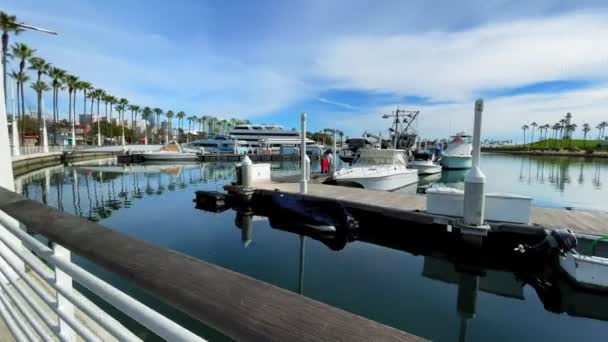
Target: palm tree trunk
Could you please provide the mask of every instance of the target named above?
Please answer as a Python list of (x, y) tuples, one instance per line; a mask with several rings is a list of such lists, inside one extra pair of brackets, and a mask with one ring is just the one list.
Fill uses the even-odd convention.
[[(7, 55), (8, 43), (9, 39), (8, 32), (3, 32), (2, 37), (2, 54), (3, 76), (3, 80), (5, 105), (6, 107), (7, 101)], [(12, 114), (15, 115), (15, 113)]]
[(110, 136), (112, 144), (113, 145), (115, 145), (113, 139), (114, 135), (113, 134), (112, 114), (113, 114), (113, 104), (114, 103), (110, 102), (109, 123), (110, 131)]
[[(24, 102), (25, 104), (24, 93), (24, 87), (23, 82), (19, 82), (19, 84), (21, 95), (21, 117), (22, 121), (21, 126), (24, 133), (25, 133), (25, 107)], [(22, 134), (21, 145), (23, 146), (24, 141), (23, 136), (25, 134)]]
[(42, 92), (38, 91), (37, 92), (37, 106), (38, 126), (37, 124), (38, 132), (38, 146), (42, 146), (43, 142), (42, 131), (42, 124), (41, 126), (42, 120), (42, 110), (41, 106), (42, 98)]
[(100, 114), (100, 98), (97, 98), (97, 119), (98, 137), (98, 146), (101, 146), (102, 144), (101, 138), (100, 121), (101, 121)]

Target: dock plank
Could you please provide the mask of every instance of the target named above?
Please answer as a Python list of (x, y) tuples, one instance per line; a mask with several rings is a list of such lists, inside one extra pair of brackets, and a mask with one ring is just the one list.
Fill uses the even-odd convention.
[[(367, 210), (385, 213), (394, 216), (411, 219), (419, 222), (432, 221), (431, 215), (424, 212), (426, 208), (426, 196), (418, 194), (407, 194), (395, 192), (388, 192), (321, 184), (308, 184), (308, 196), (327, 199), (334, 199), (363, 208)], [(557, 228), (568, 228), (578, 233), (593, 235), (608, 235), (608, 213), (597, 211), (575, 209), (557, 208), (531, 207), (531, 225), (537, 225), (552, 229)], [(265, 191), (280, 191), (290, 193), (299, 193), (299, 183), (263, 183), (256, 184), (256, 188)]]

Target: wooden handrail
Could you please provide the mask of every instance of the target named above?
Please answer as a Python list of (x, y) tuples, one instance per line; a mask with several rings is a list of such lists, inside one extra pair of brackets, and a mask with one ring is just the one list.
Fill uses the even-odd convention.
[(0, 209), (27, 226), (31, 230), (46, 237), (129, 281), (150, 294), (231, 338), (241, 341), (331, 341), (341, 340), (356, 341), (423, 341), (424, 339), (277, 287), (272, 285), (174, 251), (142, 241), (76, 216), (62, 212), (0, 187)]

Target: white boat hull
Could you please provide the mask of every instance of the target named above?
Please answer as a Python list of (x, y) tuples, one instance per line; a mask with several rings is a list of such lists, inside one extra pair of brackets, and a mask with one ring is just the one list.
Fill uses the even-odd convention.
[(450, 169), (467, 169), (472, 167), (472, 156), (456, 156), (444, 155), (441, 160), (441, 164), (443, 168)]
[(414, 170), (406, 170), (406, 171), (389, 175), (374, 177), (358, 177), (338, 178), (334, 180), (339, 184), (347, 185), (354, 183), (359, 185), (366, 189), (384, 191), (391, 191), (399, 189), (418, 182), (418, 173)]
[(411, 162), (407, 167), (413, 169), (417, 170), (419, 175), (429, 175), (434, 174), (441, 173), (442, 169), (442, 165), (430, 164), (416, 164), (415, 162)]

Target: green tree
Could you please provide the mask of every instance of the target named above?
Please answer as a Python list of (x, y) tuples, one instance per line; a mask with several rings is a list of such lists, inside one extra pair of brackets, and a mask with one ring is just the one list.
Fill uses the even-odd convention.
[(147, 146), (148, 142), (148, 132), (149, 120), (151, 116), (153, 111), (148, 107), (144, 107), (141, 114), (142, 118), (145, 122), (145, 127), (144, 132), (145, 136), (144, 141)]
[[(75, 117), (76, 113), (72, 110), (75, 106), (72, 104), (75, 99), (75, 92), (77, 89), (79, 80), (77, 76), (71, 75), (67, 75), (65, 79), (67, 86), (69, 95), (68, 100), (68, 120), (71, 124), (71, 130), (73, 139), (72, 143), (73, 147), (76, 143), (75, 138)], [(74, 115), (74, 118), (71, 116)]]
[(167, 122), (167, 128), (166, 126), (167, 136), (166, 143), (168, 143), (171, 137), (170, 136), (171, 134), (172, 120), (175, 115), (173, 111), (171, 110), (170, 110), (166, 112)]
[[(109, 123), (114, 124), (112, 123), (113, 107), (114, 105), (117, 101), (116, 97), (115, 97), (111, 95), (106, 95), (104, 99), (106, 103), (106, 121)], [(114, 130), (109, 130), (110, 138), (113, 145), (114, 143)], [(109, 117), (108, 115), (107, 108), (109, 104)]]
[[(19, 60), (19, 73), (25, 73), (25, 61), (32, 57), (35, 51), (35, 50), (30, 48), (25, 44), (19, 43), (15, 43), (12, 48), (12, 55)], [(21, 109), (20, 110), (20, 115), (23, 121), (25, 114), (25, 107), (24, 84), (27, 81), (20, 81), (17, 78), (17, 86), (19, 89), (21, 99), (20, 100)]]
[(523, 125), (521, 128), (523, 132), (524, 137), (524, 141), (523, 146), (524, 144), (524, 150), (526, 147), (526, 132), (529, 128), (529, 126), (527, 125)]
[(155, 122), (156, 132), (156, 138), (159, 143), (161, 140), (160, 134), (161, 134), (160, 116), (163, 114), (163, 110), (157, 107), (153, 109), (153, 111), (156, 116)]
[(51, 86), (53, 90), (52, 98), (53, 116), (53, 144), (57, 144), (56, 136), (57, 132), (57, 124), (59, 121), (58, 98), (59, 91), (63, 88), (66, 72), (59, 68), (55, 67), (51, 67), (48, 71), (48, 75), (51, 79)]
[(582, 129), (584, 136), (584, 143), (583, 145), (585, 149), (586, 147), (587, 134), (591, 131), (591, 129), (590, 124), (586, 123), (584, 123), (582, 127)]
[(136, 117), (140, 110), (140, 106), (136, 105), (130, 105), (128, 109), (131, 111), (131, 129), (132, 133), (130, 136), (130, 142), (131, 144), (135, 142), (136, 137), (135, 136), (136, 132), (135, 121)]
[(178, 120), (178, 125), (179, 129), (183, 130), (183, 120), (186, 116), (186, 113), (183, 111), (181, 111), (177, 113), (176, 116)]
[[(43, 92), (51, 90), (50, 88), (45, 82), (41, 81), (36, 81), (35, 83), (31, 84), (31, 88), (36, 92), (37, 96), (37, 126), (40, 133), (42, 130), (42, 114), (43, 116), (42, 109), (42, 98)], [(38, 134), (38, 143), (40, 147), (43, 143), (41, 134)]]
[(19, 127), (24, 127), (25, 114), (24, 107), (25, 106), (21, 106), (22, 109), (18, 109), (23, 102), (24, 95), (23, 90), (19, 86), (29, 81), (29, 76), (25, 72), (21, 71), (17, 71), (13, 70), (10, 75), (17, 83), (18, 87), (17, 89), (18, 93), (17, 99), (18, 100), (17, 105), (18, 110), (17, 111), (17, 122), (19, 122)]

